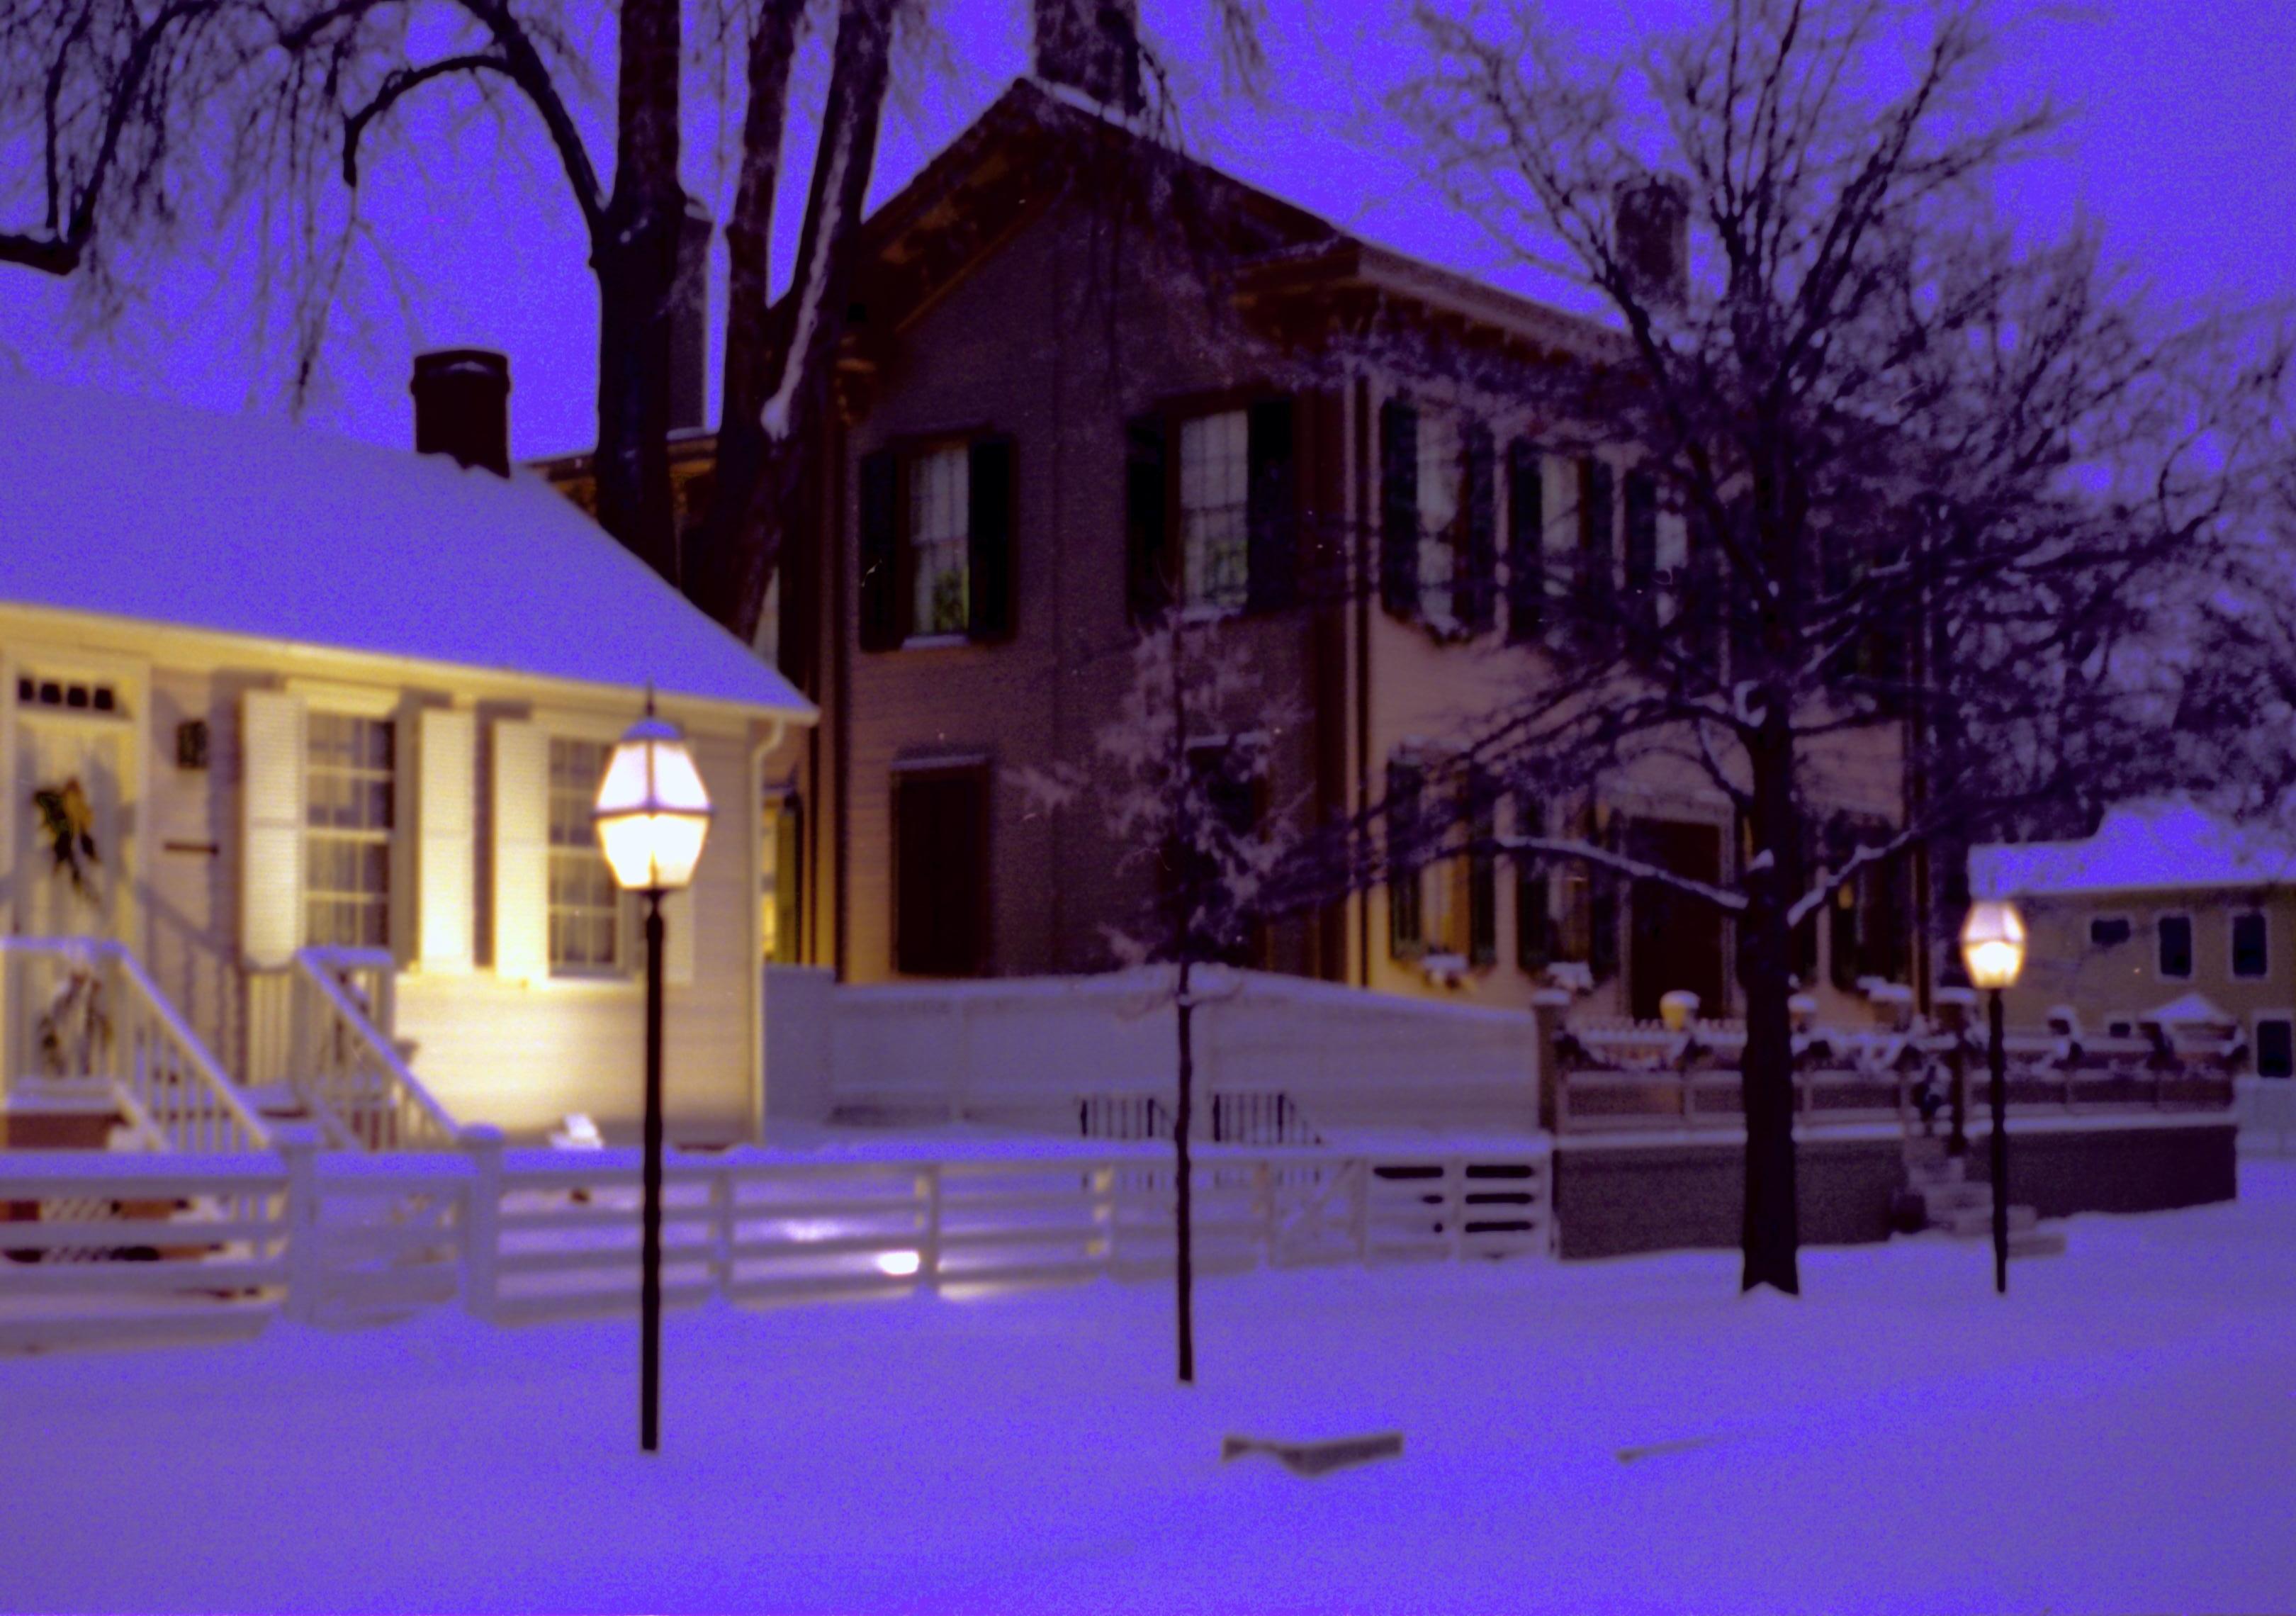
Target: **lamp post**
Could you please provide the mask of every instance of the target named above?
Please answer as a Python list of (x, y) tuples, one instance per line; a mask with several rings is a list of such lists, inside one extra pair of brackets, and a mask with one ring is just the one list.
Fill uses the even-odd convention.
[(706, 790), (677, 726), (656, 717), (650, 690), (644, 716), (627, 732), (611, 756), (594, 805), (593, 823), (601, 848), (619, 887), (644, 895), (646, 972), (644, 1198), (642, 1250), (641, 1447), (646, 1452), (658, 1450), (663, 1122), (661, 1048), (663, 981), (662, 896), (689, 885), (707, 834), (711, 809)]
[(1983, 900), (1972, 904), (1959, 937), (1963, 958), (1972, 985), (1988, 994), (1988, 1057), (1991, 1120), (1990, 1173), (1993, 1194), (1992, 1218), (1997, 1292), (2005, 1295), (2008, 1251), (2007, 1148), (2005, 1128), (2005, 1064), (2003, 991), (2017, 981), (2026, 952), (2026, 931), (2014, 906), (2005, 900)]

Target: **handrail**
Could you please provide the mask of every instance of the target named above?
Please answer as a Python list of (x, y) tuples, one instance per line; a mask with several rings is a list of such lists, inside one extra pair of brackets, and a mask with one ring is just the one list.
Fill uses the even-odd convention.
[[(370, 1013), (390, 1016), (390, 983), (396, 966), (388, 955), (368, 950), (305, 948), (295, 955), (295, 1052), (288, 1079), (316, 1114), (332, 1121), (354, 1143), (367, 1149), (448, 1148), (457, 1143), (457, 1125), (412, 1071)], [(376, 972), (378, 985), (364, 1005), (338, 972), (365, 969)]]
[[(86, 1075), (103, 1078), (148, 1141), (171, 1149), (206, 1152), (260, 1150), (270, 1146), (270, 1130), (247, 1103), (218, 1062), (126, 945), (110, 939), (0, 937), (0, 949), (11, 956), (102, 964), (124, 990), (114, 997), (126, 1002), (112, 1012), (122, 1024), (107, 1026), (88, 1054), (102, 1069)], [(182, 1092), (187, 1080), (201, 1103), (186, 1109)]]

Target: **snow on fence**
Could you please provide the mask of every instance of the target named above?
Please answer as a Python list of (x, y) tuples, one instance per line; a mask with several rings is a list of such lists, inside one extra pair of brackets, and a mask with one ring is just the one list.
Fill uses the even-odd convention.
[[(0, 1349), (253, 1333), (278, 1312), (328, 1325), (370, 1323), (455, 1301), (501, 1323), (624, 1313), (637, 1306), (642, 1160), (636, 1151), (506, 1150), (496, 1129), (470, 1128), (458, 1151), (379, 1154), (318, 1151), (310, 1129), (282, 1128), (279, 1153), (231, 1158), (15, 1153), (0, 1159)], [(890, 1142), (830, 1156), (739, 1149), (714, 1154), (671, 1153), (665, 1169), (665, 1300), (674, 1306), (719, 1295), (748, 1305), (1165, 1274), (1173, 1263), (1174, 1169), (1159, 1145), (1003, 1143), (959, 1153)], [(1206, 1146), (1194, 1169), (1196, 1254), (1201, 1270), (1546, 1254), (1554, 1245), (1549, 1157), (1534, 1141), (1497, 1150), (1398, 1148), (1372, 1153)]]
[[(836, 1116), (886, 1122), (979, 1121), (1078, 1136), (1080, 1103), (1151, 1096), (1168, 1102), (1175, 1079), (1176, 1029), (1168, 970), (1147, 969), (1095, 976), (840, 986), (802, 968), (767, 969), (767, 1104), (774, 1118), (816, 1123)], [(1299, 1139), (1303, 1130), (1390, 1126), (1535, 1129), (1538, 1125), (1538, 1034), (1533, 1014), (1432, 1002), (1270, 973), (1214, 967), (1199, 972), (1194, 1038), (1202, 1126), (1210, 1136), (1217, 1113), (1240, 1118), (1250, 1107), (1296, 1112), (1301, 1126), (1237, 1131), (1257, 1142)], [(1236, 1097), (1222, 1114), (1218, 1097)]]

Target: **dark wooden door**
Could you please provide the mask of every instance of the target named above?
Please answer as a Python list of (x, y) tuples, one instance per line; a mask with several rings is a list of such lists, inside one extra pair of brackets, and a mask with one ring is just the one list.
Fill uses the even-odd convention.
[(894, 930), (895, 967), (901, 974), (948, 977), (976, 976), (985, 970), (987, 952), (987, 776), (984, 769), (945, 771), (897, 775), (894, 805), (896, 910)]
[[(1660, 882), (1641, 879), (1631, 885), (1628, 979), (1630, 1014), (1642, 1019), (1656, 1019), (1663, 993), (1684, 988), (1699, 995), (1702, 1015), (1718, 1016), (1724, 1005), (1725, 969), (1722, 918), (1715, 907)], [(1636, 820), (1628, 826), (1627, 845), (1631, 856), (1684, 877), (1718, 884), (1721, 874), (1722, 834), (1716, 826), (1661, 820)]]

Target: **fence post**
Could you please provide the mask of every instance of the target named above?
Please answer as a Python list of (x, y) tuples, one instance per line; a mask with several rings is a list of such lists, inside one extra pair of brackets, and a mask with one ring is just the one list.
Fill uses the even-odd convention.
[(1267, 1266), (1272, 1268), (1277, 1267), (1278, 1222), (1274, 1172), (1270, 1163), (1264, 1157), (1254, 1165), (1254, 1193), (1260, 1218)]
[(734, 1279), (734, 1257), (737, 1236), (735, 1205), (737, 1197), (734, 1176), (743, 1153), (737, 1150), (720, 1156), (713, 1163), (709, 1183), (711, 1244), (713, 1248), (710, 1266), (720, 1292), (728, 1300), (732, 1300)]
[(1350, 1213), (1351, 1233), (1358, 1260), (1367, 1266), (1371, 1259), (1370, 1231), (1370, 1204), (1372, 1166), (1369, 1158), (1358, 1158), (1349, 1166), (1353, 1177)]
[(924, 1202), (922, 1237), (920, 1249), (919, 1285), (938, 1293), (940, 1284), (943, 1189), (940, 1163), (927, 1163), (916, 1184)]
[(472, 1174), (466, 1191), (463, 1230), (465, 1310), (477, 1317), (492, 1319), (496, 1300), (504, 1136), (498, 1127), (473, 1123), (460, 1129), (459, 1139), (471, 1161)]
[(1533, 993), (1531, 1002), (1534, 1037), (1532, 1043), (1538, 1126), (1550, 1133), (1562, 1131), (1568, 1122), (1568, 1104), (1565, 1076), (1561, 1070), (1557, 1054), (1559, 1031), (1571, 996), (1555, 988), (1541, 988)]
[(283, 1312), (288, 1317), (306, 1324), (316, 1318), (324, 1265), (320, 1244), (319, 1191), (316, 1182), (317, 1132), (307, 1124), (281, 1124), (273, 1128), (274, 1142), (285, 1170), (286, 1188), (283, 1226), (286, 1284)]

